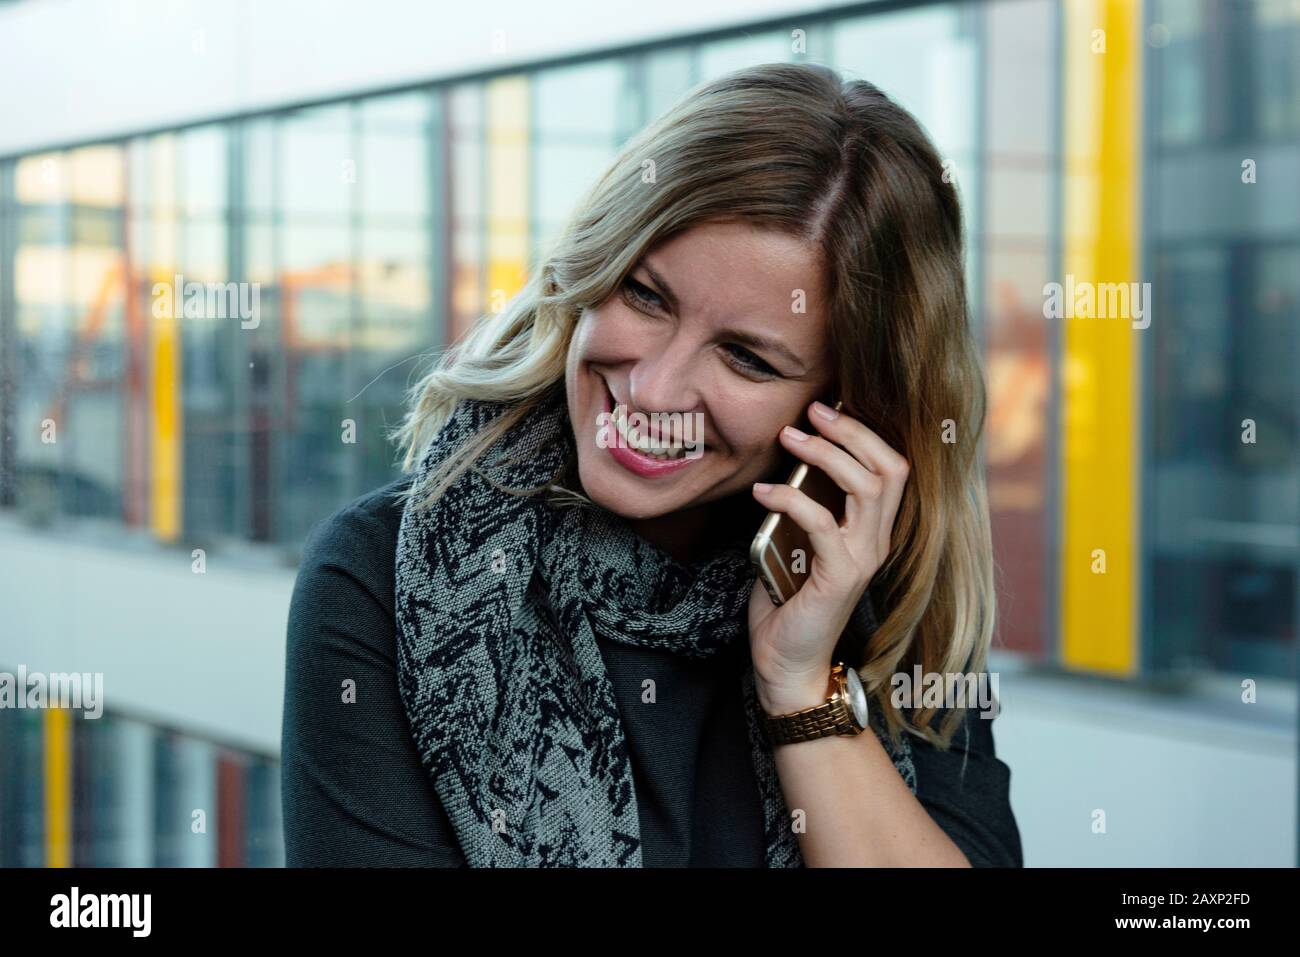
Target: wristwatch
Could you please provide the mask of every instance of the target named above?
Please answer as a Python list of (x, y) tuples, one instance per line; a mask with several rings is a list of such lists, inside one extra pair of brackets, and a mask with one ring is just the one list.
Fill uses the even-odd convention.
[(868, 717), (868, 698), (856, 670), (838, 662), (831, 668), (828, 696), (826, 701), (818, 705), (795, 712), (775, 716), (764, 713), (762, 724), (768, 740), (773, 745), (795, 743), (833, 735), (854, 736), (866, 729)]

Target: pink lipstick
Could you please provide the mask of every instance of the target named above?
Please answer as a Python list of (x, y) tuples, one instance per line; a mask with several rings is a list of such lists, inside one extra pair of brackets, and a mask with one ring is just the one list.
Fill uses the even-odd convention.
[(599, 378), (603, 393), (602, 411), (610, 415), (605, 426), (601, 427), (606, 430), (606, 449), (614, 460), (626, 469), (643, 478), (658, 478), (677, 472), (702, 458), (703, 454), (692, 457), (684, 454), (675, 459), (660, 459), (644, 454), (624, 443), (612, 418), (613, 408), (613, 398), (604, 380)]

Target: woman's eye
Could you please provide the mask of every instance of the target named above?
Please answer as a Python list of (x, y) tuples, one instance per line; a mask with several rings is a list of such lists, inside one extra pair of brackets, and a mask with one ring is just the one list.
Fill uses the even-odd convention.
[(628, 276), (624, 281), (623, 285), (626, 293), (642, 305), (653, 310), (663, 311), (665, 307), (663, 299), (649, 288)]
[(734, 362), (749, 371), (768, 377), (775, 377), (779, 375), (777, 370), (745, 348), (732, 344), (724, 346), (734, 358)]
[[(731, 364), (746, 373), (767, 378), (775, 378), (780, 376), (779, 372), (746, 348), (733, 344), (724, 345)], [(625, 278), (622, 284), (624, 296), (642, 309), (658, 312), (667, 312), (667, 305), (661, 296), (643, 284), (629, 276)]]

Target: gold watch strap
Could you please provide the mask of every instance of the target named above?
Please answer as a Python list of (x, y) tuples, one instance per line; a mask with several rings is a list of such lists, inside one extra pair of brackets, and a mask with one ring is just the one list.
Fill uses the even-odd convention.
[(856, 735), (861, 731), (855, 724), (843, 680), (843, 664), (838, 662), (831, 672), (828, 700), (820, 704), (795, 712), (776, 716), (764, 715), (763, 728), (769, 742), (773, 745), (796, 743), (832, 735)]

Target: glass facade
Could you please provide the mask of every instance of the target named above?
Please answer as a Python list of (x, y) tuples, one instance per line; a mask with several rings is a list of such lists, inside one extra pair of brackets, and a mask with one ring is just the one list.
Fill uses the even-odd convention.
[[(1146, 516), (1148, 622), (1145, 664), (1152, 670), (1211, 669), (1253, 675), (1295, 676), (1300, 524), (1300, 204), (1300, 3), (1272, 0), (1250, 3), (1186, 3), (1164, 0), (1149, 9), (1150, 23), (1161, 24), (1147, 94), (1154, 122), (1149, 134), (1146, 246), (1158, 320), (1152, 323), (1146, 370), (1150, 434), (1144, 473), (1153, 507)], [(1292, 185), (1284, 192), (1260, 187), (1273, 178)]]
[(93, 867), (281, 866), (283, 859), (277, 761), (271, 756), (252, 753), (112, 713), (88, 721), (72, 711), (6, 710), (0, 713), (0, 867), (60, 866)]
[[(1000, 596), (998, 647), (1047, 667), (1121, 672), (1139, 681), (1186, 669), (1294, 677), (1300, 555), (1300, 448), (1296, 375), (1300, 362), (1300, 2), (1163, 0), (1144, 4), (1126, 53), (1115, 30), (1100, 91), (1137, 106), (1133, 196), (1075, 170), (1069, 131), (1088, 123), (1089, 100), (1071, 96), (1092, 65), (1079, 58), (1080, 35), (1050, 0), (999, 0), (801, 17), (796, 28), (745, 29), (543, 67), (0, 160), (0, 506), (34, 521), (68, 523), (92, 517), (170, 543), (247, 542), (293, 556), (314, 521), (399, 474), (383, 432), (397, 422), (417, 358), (456, 341), (479, 315), (498, 309), (518, 290), (581, 194), (629, 136), (696, 83), (754, 62), (815, 60), (881, 85), (928, 128), (959, 186), (969, 226), (969, 283), (991, 389), (986, 454)], [(279, 855), (274, 761), (113, 716), (68, 730), (73, 860), (79, 863), (274, 863)], [(1139, 375), (1120, 419), (1088, 424), (1073, 407), (1090, 352), (1043, 314), (1044, 285), (1061, 279), (1073, 247), (1067, 219), (1076, 196), (1119, 197), (1121, 230), (1154, 294), (1153, 323), (1130, 338)], [(1111, 435), (1137, 436), (1138, 461), (1116, 481), (1137, 518), (1135, 573), (1119, 587), (1141, 613), (1132, 638), (1116, 637), (1117, 668), (1095, 668), (1079, 649), (1096, 639), (1067, 611), (1078, 497), (1091, 479), (1076, 452)], [(40, 718), (0, 711), (0, 846), (5, 864), (46, 860)], [(184, 311), (184, 284), (251, 284), (256, 317)], [(207, 807), (212, 842), (190, 841), (189, 811)], [(177, 287), (173, 308), (159, 308), (159, 286)]]

